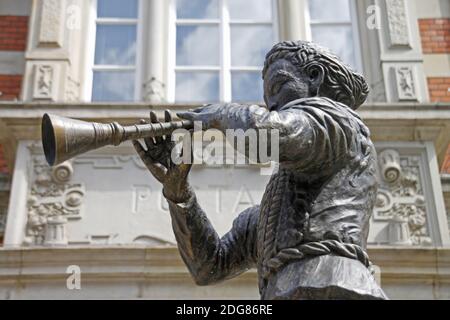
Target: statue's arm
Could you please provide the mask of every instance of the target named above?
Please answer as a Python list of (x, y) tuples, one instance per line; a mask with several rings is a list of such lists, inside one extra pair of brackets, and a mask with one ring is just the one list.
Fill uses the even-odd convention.
[(191, 190), (189, 199), (181, 204), (168, 199), (173, 228), (181, 256), (188, 268), (195, 281), (199, 285), (206, 285), (211, 284), (234, 277), (256, 265), (256, 229), (259, 211), (257, 206), (249, 208), (243, 212), (234, 220), (232, 229), (221, 238), (217, 234), (209, 220), (197, 202), (195, 194)]
[[(234, 103), (208, 106), (196, 109), (192, 112), (183, 112), (178, 115), (183, 118), (202, 122), (206, 128), (212, 128), (220, 130), (226, 135), (228, 129), (236, 130), (241, 129), (246, 132), (249, 128), (257, 131), (259, 140), (262, 134), (267, 134), (266, 138), (268, 150), (267, 154), (271, 154), (271, 152), (274, 147), (271, 138), (272, 129), (276, 129), (279, 135), (278, 145), (279, 151), (279, 161), (296, 161), (303, 158), (311, 153), (311, 150), (316, 142), (315, 129), (308, 116), (299, 110), (289, 109), (281, 111), (271, 111), (257, 105), (245, 105)], [(250, 139), (245, 139), (246, 152), (248, 152)]]

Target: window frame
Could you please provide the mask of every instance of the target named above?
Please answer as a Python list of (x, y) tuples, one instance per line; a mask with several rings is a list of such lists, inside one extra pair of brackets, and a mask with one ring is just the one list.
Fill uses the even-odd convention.
[(364, 71), (362, 60), (361, 43), (360, 38), (360, 34), (358, 26), (358, 20), (357, 7), (356, 0), (348, 0), (349, 4), (350, 14), (350, 21), (328, 21), (312, 20), (310, 16), (309, 4), (308, 0), (304, 1), (305, 11), (305, 20), (307, 40), (312, 42), (312, 34), (311, 25), (331, 25), (329, 26), (338, 25), (350, 25), (351, 27), (353, 38), (353, 48), (355, 52), (355, 66), (351, 66), (357, 71), (363, 73)]
[[(143, 26), (145, 12), (144, 3), (145, 0), (137, 0), (138, 11), (137, 18), (98, 18), (97, 13), (97, 0), (90, 0), (88, 36), (87, 55), (87, 60), (85, 72), (86, 85), (84, 87), (84, 99), (89, 102), (104, 102), (102, 101), (92, 101), (94, 71), (134, 71), (135, 79), (135, 83), (133, 97), (133, 101), (125, 101), (123, 102), (141, 101), (142, 93), (142, 77), (144, 49), (144, 37)], [(136, 25), (136, 47), (135, 64), (127, 66), (121, 65), (96, 65), (95, 62), (96, 38), (97, 24), (106, 25)], [(108, 102), (112, 101), (104, 101)]]
[[(261, 72), (263, 66), (231, 66), (231, 25), (271, 25), (275, 44), (279, 39), (278, 12), (277, 0), (271, 0), (272, 12), (272, 20), (230, 19), (228, 7), (228, 0), (219, 0), (219, 17), (216, 19), (177, 19), (176, 12), (176, 0), (170, 0), (169, 7), (169, 17), (168, 21), (169, 25), (167, 76), (167, 99), (169, 103), (176, 103), (176, 72), (193, 72), (197, 71), (212, 72), (219, 72), (219, 102), (232, 102), (232, 85), (231, 80), (232, 72)], [(178, 25), (214, 25), (219, 27), (219, 66), (176, 66), (176, 29)]]

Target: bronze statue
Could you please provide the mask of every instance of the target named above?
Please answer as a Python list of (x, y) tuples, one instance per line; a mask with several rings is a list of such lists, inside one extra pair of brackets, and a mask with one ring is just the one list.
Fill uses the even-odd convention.
[[(376, 170), (376, 154), (368, 129), (354, 111), (364, 102), (368, 93), (368, 87), (363, 77), (353, 71), (327, 50), (310, 42), (286, 42), (277, 43), (266, 56), (263, 72), (265, 107), (232, 103), (207, 105), (188, 112), (178, 113), (182, 121), (173, 121), (169, 111), (165, 115), (165, 122), (159, 122), (154, 112), (150, 112), (150, 123), (143, 119), (139, 125), (124, 127), (117, 124), (97, 124), (45, 115), (43, 119), (42, 135), (45, 154), (50, 166), (80, 153), (108, 144), (118, 144), (127, 139), (144, 138), (145, 147), (135, 139), (133, 144), (148, 169), (163, 186), (163, 193), (169, 204), (173, 227), (181, 256), (197, 284), (206, 285), (232, 278), (253, 267), (257, 267), (261, 299), (387, 299), (371, 274), (369, 257), (365, 251), (370, 219), (377, 193)], [(227, 129), (278, 129), (280, 134), (279, 145), (279, 168), (272, 176), (266, 188), (261, 204), (247, 209), (236, 218), (230, 231), (220, 239), (196, 199), (195, 194), (188, 181), (191, 164), (186, 163), (176, 164), (170, 159), (174, 143), (169, 136), (175, 128), (192, 128), (194, 121), (201, 121), (204, 129), (216, 128), (223, 132)]]
[[(376, 152), (370, 138), (369, 131), (355, 111), (366, 99), (368, 87), (363, 77), (353, 71), (327, 50), (312, 43), (287, 41), (276, 44), (266, 56), (263, 72), (265, 108), (255, 105), (244, 105), (233, 103), (207, 105), (188, 112), (178, 113), (179, 118), (192, 121), (202, 121), (204, 129), (216, 128), (223, 132), (227, 129), (280, 129), (279, 167), (267, 186), (261, 204), (247, 209), (236, 218), (230, 231), (220, 238), (202, 210), (188, 181), (191, 164), (176, 165), (170, 160), (173, 143), (169, 137), (145, 138), (145, 147), (137, 141), (133, 142), (138, 153), (150, 171), (163, 186), (163, 193), (169, 204), (173, 227), (181, 255), (197, 285), (206, 285), (232, 278), (253, 267), (257, 267), (261, 299), (387, 299), (371, 275), (369, 257), (365, 251), (370, 218), (377, 194), (376, 169)], [(151, 112), (150, 123), (158, 123), (156, 115)], [(166, 122), (172, 122), (170, 113), (166, 113)]]

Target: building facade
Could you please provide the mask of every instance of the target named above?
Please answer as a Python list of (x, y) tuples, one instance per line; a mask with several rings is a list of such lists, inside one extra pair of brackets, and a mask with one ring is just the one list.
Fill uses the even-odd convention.
[[(45, 112), (91, 121), (133, 124), (153, 110), (161, 117), (164, 110), (180, 111), (210, 102), (237, 102), (262, 103), (261, 69), (265, 54), (275, 42), (283, 40), (312, 40), (330, 48), (348, 64), (365, 75), (370, 87), (369, 99), (358, 111), (369, 128), (378, 153), (380, 187), (369, 234), (369, 255), (378, 268), (377, 277), (389, 297), (396, 299), (450, 299), (450, 43), (450, 2), (446, 0), (245, 0), (19, 0), (3, 0), (0, 4), (0, 207), (0, 297), (4, 299), (55, 298), (258, 298), (256, 271), (250, 271), (228, 282), (209, 287), (199, 287), (194, 284), (178, 254), (166, 204), (159, 185), (147, 171), (130, 144), (98, 149), (51, 168), (45, 162), (40, 140), (40, 120)], [(270, 168), (256, 165), (226, 166), (200, 163), (193, 166), (191, 180), (200, 202), (220, 235), (226, 232), (239, 212), (261, 200)]]

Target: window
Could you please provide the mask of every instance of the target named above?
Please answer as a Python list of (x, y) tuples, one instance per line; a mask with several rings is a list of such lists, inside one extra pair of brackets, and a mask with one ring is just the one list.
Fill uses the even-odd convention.
[(137, 77), (138, 47), (138, 13), (139, 0), (94, 0), (93, 3), (95, 15), (93, 30), (95, 35), (93, 56), (91, 56), (92, 68), (90, 71), (90, 77), (92, 81), (91, 92), (90, 96), (92, 101), (134, 101), (139, 96), (137, 92), (139, 88)]
[(261, 73), (265, 55), (274, 43), (276, 36), (274, 19), (275, 15), (273, 0), (173, 0), (174, 33), (173, 46), (174, 55), (171, 62), (172, 66), (169, 71), (172, 81), (169, 100), (180, 102), (213, 102), (224, 101), (257, 102), (263, 100), (263, 93)]
[(356, 15), (353, 0), (308, 0), (310, 27), (310, 38), (315, 42), (329, 48), (332, 52), (336, 54), (345, 62), (357, 70), (361, 71), (360, 52), (359, 48), (356, 21)]

